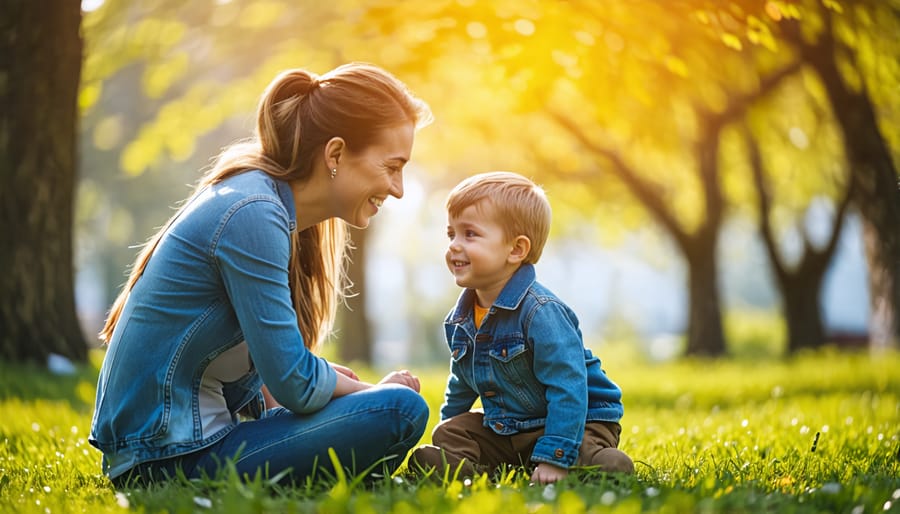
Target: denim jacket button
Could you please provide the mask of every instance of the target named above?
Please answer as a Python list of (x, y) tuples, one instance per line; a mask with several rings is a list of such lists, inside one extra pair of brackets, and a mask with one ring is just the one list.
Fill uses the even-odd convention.
[(496, 396), (497, 393), (494, 391), (485, 391), (483, 394), (484, 397), (492, 397)]
[(507, 358), (507, 349), (505, 348), (501, 350), (501, 356), (505, 358), (506, 356)]
[(554, 455), (557, 458), (561, 458), (564, 456), (564, 452), (563, 450), (558, 448), (558, 449), (555, 450)]
[(497, 421), (494, 425), (494, 428), (497, 430), (502, 430), (504, 427), (502, 423), (498, 422)]

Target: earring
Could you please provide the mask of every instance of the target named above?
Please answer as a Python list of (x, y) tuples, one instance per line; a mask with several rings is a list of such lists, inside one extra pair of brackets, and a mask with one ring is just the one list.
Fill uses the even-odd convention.
[(330, 176), (332, 180), (333, 179), (336, 177), (337, 172), (337, 168), (332, 168), (330, 172)]

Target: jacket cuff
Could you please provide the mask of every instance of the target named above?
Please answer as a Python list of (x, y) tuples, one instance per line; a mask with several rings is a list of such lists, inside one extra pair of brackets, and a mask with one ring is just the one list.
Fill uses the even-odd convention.
[(566, 469), (574, 465), (577, 460), (579, 452), (579, 446), (573, 440), (557, 436), (548, 436), (546, 435), (539, 438), (536, 444), (531, 457), (531, 462), (545, 462)]
[(326, 359), (322, 358), (317, 358), (318, 362), (317, 376), (319, 380), (313, 387), (306, 406), (305, 412), (312, 412), (320, 409), (331, 401), (337, 382), (337, 372), (331, 367)]

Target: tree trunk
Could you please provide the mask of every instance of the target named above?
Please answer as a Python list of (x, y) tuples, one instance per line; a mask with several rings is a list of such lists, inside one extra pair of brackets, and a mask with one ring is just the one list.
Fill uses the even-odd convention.
[(722, 321), (716, 261), (715, 238), (708, 238), (697, 237), (696, 243), (686, 255), (688, 267), (689, 317), (685, 355), (691, 356), (714, 357), (724, 355), (726, 347)]
[(800, 45), (800, 51), (822, 80), (831, 107), (843, 133), (844, 150), (851, 169), (855, 190), (855, 204), (863, 217), (865, 241), (869, 271), (870, 303), (872, 315), (870, 322), (870, 340), (873, 348), (895, 348), (900, 340), (900, 227), (900, 190), (897, 172), (888, 147), (878, 126), (876, 112), (867, 90), (854, 91), (846, 82), (838, 67), (837, 58), (837, 44), (833, 30), (821, 35), (821, 40), (815, 45)]
[(865, 245), (869, 270), (870, 304), (872, 315), (870, 323), (870, 340), (873, 347), (895, 347), (900, 336), (900, 191), (897, 174), (888, 149), (877, 125), (876, 117), (871, 101), (866, 93), (852, 93), (832, 75), (825, 82), (833, 110), (843, 129), (845, 150), (852, 169), (856, 188), (855, 204), (862, 215), (864, 223)]
[(73, 260), (73, 208), (76, 177), (77, 101), (82, 55), (80, 2), (61, 0), (42, 2), (21, 0), (6, 2), (0, 24), (0, 187), (0, 232), (4, 240), (0, 256), (0, 358), (9, 361), (45, 361), (50, 352), (85, 361), (87, 349), (75, 312)]
[(342, 311), (338, 341), (340, 356), (344, 362), (358, 361), (368, 363), (372, 363), (372, 331), (367, 317), (366, 300), (366, 245), (369, 234), (364, 230), (351, 228), (351, 237), (355, 247), (351, 254), (352, 262), (348, 270), (348, 275), (353, 284), (353, 291), (355, 295), (347, 299), (347, 309)]
[(806, 272), (794, 276), (792, 281), (782, 285), (781, 290), (788, 333), (787, 350), (789, 354), (794, 354), (801, 350), (808, 349), (816, 349), (822, 347), (825, 342), (825, 335), (820, 306), (821, 282), (822, 274), (815, 272)]

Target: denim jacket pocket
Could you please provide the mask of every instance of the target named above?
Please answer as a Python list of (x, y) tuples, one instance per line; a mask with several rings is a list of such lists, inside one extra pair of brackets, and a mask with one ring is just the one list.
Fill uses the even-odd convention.
[(492, 358), (496, 359), (502, 362), (507, 363), (511, 361), (518, 356), (527, 351), (527, 347), (523, 339), (517, 338), (511, 339), (501, 340), (493, 344), (489, 352)]
[(450, 348), (451, 352), (451, 357), (454, 362), (458, 362), (463, 359), (467, 352), (468, 344), (464, 341), (453, 341)]
[(518, 407), (513, 410), (524, 412), (535, 412), (539, 410), (543, 400), (542, 386), (533, 380), (533, 354), (521, 334), (494, 341), (489, 351), (495, 375), (507, 393), (509, 402), (515, 397), (514, 404)]
[(515, 383), (523, 383), (531, 374), (532, 361), (531, 354), (523, 338), (518, 337), (498, 340), (494, 342), (489, 350), (489, 354), (503, 379)]

